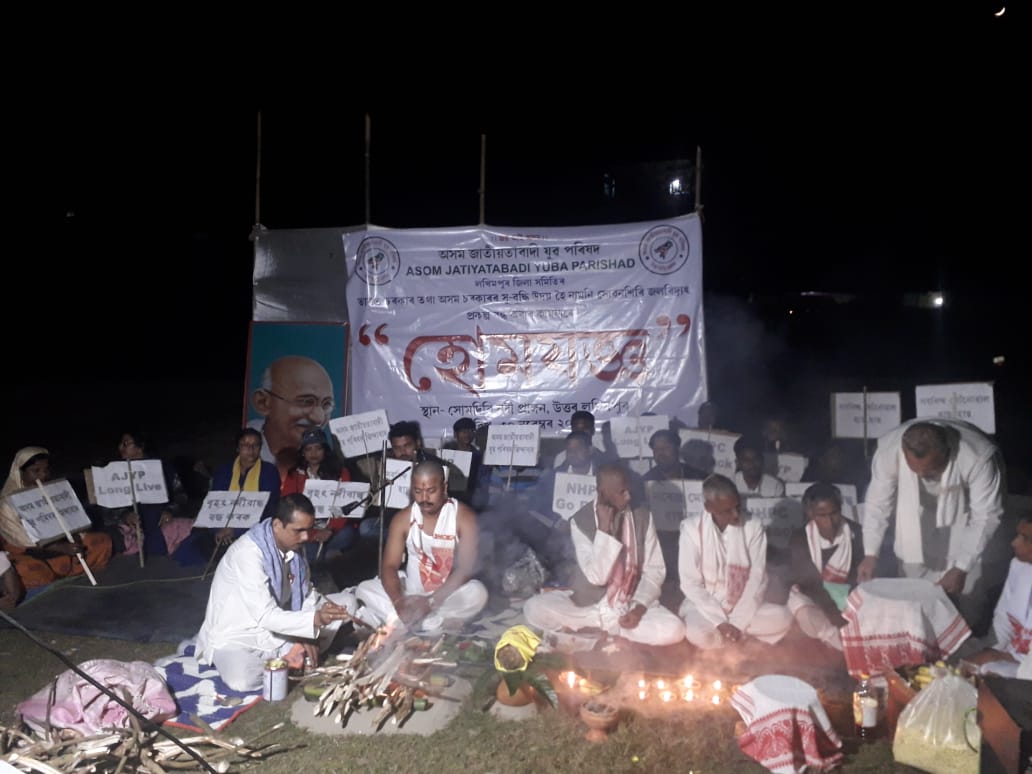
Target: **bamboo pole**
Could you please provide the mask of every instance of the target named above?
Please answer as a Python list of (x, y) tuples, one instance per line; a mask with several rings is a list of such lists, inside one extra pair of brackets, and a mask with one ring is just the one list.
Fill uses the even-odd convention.
[(141, 568), (145, 568), (144, 541), (144, 536), (141, 517), (138, 510), (138, 504), (135, 492), (135, 484), (133, 478), (133, 473), (130, 459), (126, 459), (128, 470), (129, 485), (133, 512), (136, 517), (136, 522), (135, 529), (137, 538), (139, 562)]
[(82, 553), (72, 535), (64, 518), (54, 504), (49, 494), (46, 490), (41, 481), (37, 480), (37, 484), (55, 517), (64, 532), (67, 539), (72, 545), (76, 547), (76, 555), (80, 563), (92, 584), (94, 586), (98, 585), (96, 580)]

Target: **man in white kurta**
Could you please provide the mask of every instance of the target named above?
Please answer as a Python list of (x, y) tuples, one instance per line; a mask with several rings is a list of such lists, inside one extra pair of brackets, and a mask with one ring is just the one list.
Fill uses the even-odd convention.
[(229, 687), (239, 691), (254, 691), (262, 685), (264, 661), (278, 657), (284, 658), (292, 668), (302, 667), (306, 656), (317, 666), (320, 649), (328, 647), (341, 623), (349, 616), (344, 607), (322, 597), (312, 586), (302, 547), (314, 527), (314, 507), (306, 495), (292, 494), (280, 499), (275, 516), (256, 525), (231, 545), (217, 567), (212, 583), (204, 621), (195, 639), (198, 662), (213, 664)]
[[(399, 621), (408, 627), (426, 633), (437, 632), (447, 623), (457, 625), (475, 617), (487, 603), (488, 593), (483, 584), (472, 578), (478, 550), (478, 528), (475, 514), (468, 506), (448, 497), (443, 466), (438, 460), (432, 459), (417, 463), (411, 478), (412, 505), (398, 512), (392, 519), (384, 552), (381, 577), (361, 582), (345, 605), (363, 621), (373, 626), (393, 625)], [(403, 559), (407, 555), (405, 570), (401, 570)]]
[(903, 576), (925, 578), (939, 584), (956, 602), (958, 609), (973, 629), (984, 609), (989, 585), (1001, 579), (983, 579), (983, 551), (1000, 522), (1005, 491), (1003, 461), (994, 442), (973, 425), (954, 419), (911, 420), (881, 437), (872, 462), (872, 477), (864, 500), (863, 541), (866, 555), (858, 568), (858, 581), (871, 579), (890, 517), (895, 515), (894, 549)]
[(620, 465), (605, 463), (596, 472), (596, 499), (581, 509), (571, 520), (571, 533), (577, 561), (572, 590), (544, 592), (526, 600), (524, 614), (529, 624), (547, 632), (569, 631), (596, 628), (631, 641), (652, 645), (670, 645), (684, 640), (684, 627), (676, 615), (658, 604), (666, 571), (662, 553), (651, 516), (646, 508), (632, 509), (627, 472)]
[(741, 497), (781, 497), (785, 495), (785, 485), (781, 479), (764, 472), (764, 456), (762, 445), (758, 440), (744, 435), (733, 444), (736, 457), (736, 470), (733, 480)]
[(766, 537), (762, 526), (757, 521), (744, 519), (737, 490), (731, 479), (714, 473), (703, 482), (704, 514), (687, 518), (681, 523), (679, 545), (679, 573), (681, 589), (685, 597), (680, 609), (688, 641), (700, 648), (709, 649), (741, 641), (747, 634), (772, 644), (782, 639), (792, 626), (792, 615), (785, 606), (762, 602), (766, 586)]

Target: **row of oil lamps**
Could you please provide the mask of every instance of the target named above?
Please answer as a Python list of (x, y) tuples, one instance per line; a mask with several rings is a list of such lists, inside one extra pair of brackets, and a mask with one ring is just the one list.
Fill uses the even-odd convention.
[[(666, 703), (678, 701), (707, 703), (720, 706), (723, 700), (721, 694), (724, 688), (723, 681), (718, 679), (709, 684), (709, 692), (706, 685), (689, 673), (680, 678), (656, 678), (650, 681), (643, 678), (638, 680), (638, 701), (646, 701), (653, 694)], [(576, 688), (583, 692), (589, 692), (591, 684), (587, 679), (580, 677), (573, 671), (559, 673), (560, 680), (570, 691)]]

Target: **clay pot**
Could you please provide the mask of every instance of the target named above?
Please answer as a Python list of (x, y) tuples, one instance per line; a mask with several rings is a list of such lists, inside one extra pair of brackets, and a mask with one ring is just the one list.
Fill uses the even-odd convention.
[(619, 720), (619, 710), (614, 706), (603, 704), (594, 700), (589, 700), (580, 707), (580, 718), (588, 726), (589, 730), (585, 737), (590, 741), (596, 742), (605, 740), (610, 732), (616, 728)]
[(501, 704), (508, 706), (519, 707), (534, 703), (537, 698), (537, 691), (533, 686), (526, 684), (521, 684), (513, 694), (510, 694), (508, 687), (504, 680), (499, 680), (496, 692), (496, 700)]

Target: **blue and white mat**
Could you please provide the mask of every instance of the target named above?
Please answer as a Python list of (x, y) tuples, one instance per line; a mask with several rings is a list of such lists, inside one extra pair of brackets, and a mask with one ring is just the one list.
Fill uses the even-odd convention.
[(201, 665), (194, 656), (194, 643), (188, 640), (182, 643), (178, 654), (159, 659), (153, 664), (163, 676), (178, 706), (179, 714), (165, 724), (200, 732), (206, 732), (193, 718), (198, 718), (216, 731), (224, 729), (238, 716), (261, 700), (261, 693), (244, 693), (231, 689), (223, 682), (216, 669), (210, 665)]

